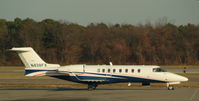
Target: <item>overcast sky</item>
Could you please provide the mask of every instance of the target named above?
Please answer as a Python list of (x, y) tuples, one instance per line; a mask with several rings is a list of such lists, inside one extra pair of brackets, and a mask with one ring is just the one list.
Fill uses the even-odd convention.
[(125, 24), (123, 23), (131, 24), (146, 23), (146, 21), (151, 21), (152, 23), (156, 22), (159, 18), (167, 17), (169, 21), (177, 25), (185, 24), (190, 23), (195, 24), (199, 24), (199, 0), (0, 0), (0, 19), (14, 20), (17, 17), (24, 19), (27, 18), (31, 18), (37, 21), (40, 21), (47, 18), (58, 20), (66, 21), (76, 23), (83, 25), (87, 25), (92, 22), (95, 23), (101, 22), (114, 24), (116, 23)]

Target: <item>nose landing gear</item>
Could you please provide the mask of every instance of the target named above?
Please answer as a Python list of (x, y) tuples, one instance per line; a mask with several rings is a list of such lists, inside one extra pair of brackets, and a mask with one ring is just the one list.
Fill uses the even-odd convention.
[(174, 86), (170, 85), (167, 86), (168, 90), (174, 90)]

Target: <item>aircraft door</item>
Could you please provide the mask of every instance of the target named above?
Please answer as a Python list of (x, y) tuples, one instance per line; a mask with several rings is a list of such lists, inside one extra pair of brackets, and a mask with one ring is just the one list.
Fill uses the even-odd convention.
[(83, 73), (85, 73), (85, 65), (83, 65)]

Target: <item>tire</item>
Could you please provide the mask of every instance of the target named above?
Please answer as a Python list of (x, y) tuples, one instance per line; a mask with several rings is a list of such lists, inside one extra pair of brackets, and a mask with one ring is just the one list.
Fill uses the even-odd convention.
[(174, 90), (174, 87), (172, 86), (168, 86), (168, 90)]
[(89, 91), (94, 90), (96, 89), (97, 85), (95, 84), (88, 84), (88, 89)]

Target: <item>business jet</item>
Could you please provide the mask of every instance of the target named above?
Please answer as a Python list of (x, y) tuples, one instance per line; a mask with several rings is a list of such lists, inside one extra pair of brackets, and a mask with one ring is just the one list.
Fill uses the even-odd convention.
[(188, 78), (172, 73), (168, 72), (160, 67), (161, 66), (150, 65), (144, 66), (146, 65), (112, 65), (112, 63), (109, 64), (111, 65), (93, 65), (77, 64), (73, 65), (61, 66), (58, 64), (51, 64), (44, 62), (34, 50), (30, 47), (14, 47), (9, 51), (16, 51), (25, 66), (25, 76), (33, 76), (31, 77), (40, 76), (48, 76), (56, 78), (70, 81), (80, 83), (87, 84), (88, 86), (88, 90), (95, 90), (98, 85), (103, 84), (118, 83), (125, 82), (129, 83), (128, 86), (129, 86), (134, 82), (138, 82), (142, 83), (143, 86), (150, 85), (150, 83), (166, 83), (167, 85), (168, 90), (174, 90), (174, 84), (179, 84), (182, 82), (188, 81)]

